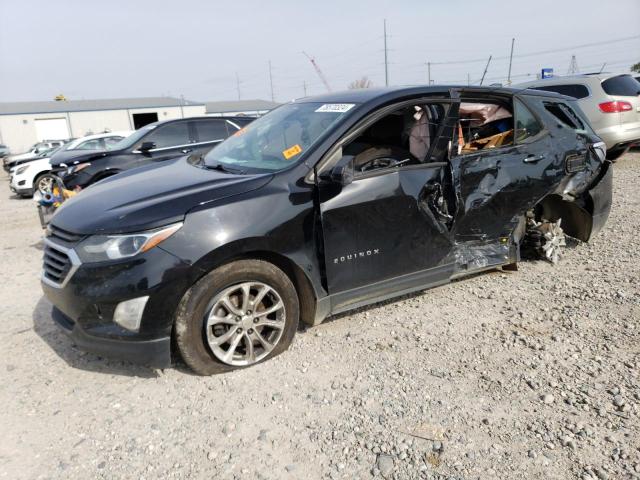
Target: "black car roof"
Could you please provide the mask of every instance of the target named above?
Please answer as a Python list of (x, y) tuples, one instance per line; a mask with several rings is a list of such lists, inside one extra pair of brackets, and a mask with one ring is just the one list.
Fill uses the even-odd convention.
[(486, 92), (499, 93), (513, 95), (517, 94), (568, 98), (574, 100), (570, 97), (566, 97), (557, 93), (523, 88), (516, 88), (492, 86), (442, 85), (437, 85), (429, 86), (426, 85), (422, 86), (413, 86), (391, 87), (360, 89), (355, 89), (329, 93), (311, 97), (306, 97), (294, 100), (297, 103), (307, 103), (311, 102), (328, 103), (365, 103), (375, 99), (387, 98), (391, 99), (397, 97), (426, 94), (448, 93), (450, 89), (464, 90), (468, 92)]

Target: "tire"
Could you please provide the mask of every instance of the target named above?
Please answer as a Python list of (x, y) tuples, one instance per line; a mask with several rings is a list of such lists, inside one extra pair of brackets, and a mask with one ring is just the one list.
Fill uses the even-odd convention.
[(614, 161), (618, 159), (622, 156), (627, 153), (630, 147), (625, 147), (627, 148), (615, 149), (616, 150), (607, 151), (606, 155), (606, 159), (612, 161)]
[[(288, 276), (273, 264), (259, 260), (239, 260), (222, 266), (209, 273), (192, 286), (183, 297), (177, 309), (174, 330), (175, 342), (184, 362), (198, 375), (209, 375), (223, 373), (257, 364), (274, 357), (287, 349), (293, 340), (299, 321), (299, 303), (296, 290)], [(257, 312), (251, 311), (251, 301), (256, 300), (261, 294), (265, 295), (256, 307)], [(248, 298), (245, 309), (241, 304), (243, 298)], [(260, 313), (270, 310), (274, 311), (265, 316)], [(228, 338), (229, 343), (219, 343)], [(269, 341), (266, 345), (259, 338)], [(275, 310), (280, 304), (284, 308)]]
[(44, 173), (40, 174), (34, 179), (32, 190), (34, 195), (38, 191), (45, 192), (45, 190), (41, 190), (40, 182), (44, 182), (48, 183), (52, 188), (56, 183), (56, 176), (48, 172)]

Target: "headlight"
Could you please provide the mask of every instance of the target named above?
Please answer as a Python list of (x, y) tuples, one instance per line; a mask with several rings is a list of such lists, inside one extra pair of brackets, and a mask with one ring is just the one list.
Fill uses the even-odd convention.
[(27, 165), (20, 167), (16, 169), (14, 175), (19, 175), (25, 172), (30, 166), (31, 165)]
[(78, 255), (83, 262), (89, 263), (120, 259), (134, 256), (138, 254), (149, 250), (164, 241), (181, 228), (182, 223), (177, 223), (163, 228), (138, 233), (123, 235), (98, 235), (92, 236), (80, 243), (76, 250)]
[(90, 163), (81, 163), (76, 165), (75, 165), (68, 168), (66, 173), (69, 174), (76, 173), (86, 168), (92, 164)]

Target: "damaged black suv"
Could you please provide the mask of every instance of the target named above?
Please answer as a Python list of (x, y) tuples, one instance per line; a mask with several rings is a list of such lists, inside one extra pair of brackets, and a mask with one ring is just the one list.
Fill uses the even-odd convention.
[(52, 316), (81, 348), (159, 367), (168, 367), (174, 352), (199, 374), (210, 374), (252, 365), (281, 353), (289, 346), (300, 321), (313, 326), (331, 314), (448, 282), (454, 278), (518, 262), (525, 248), (555, 261), (565, 234), (586, 243), (604, 226), (611, 206), (612, 174), (601, 140), (595, 136), (572, 98), (535, 90), (433, 86), (353, 91), (294, 101), (275, 110), (241, 130), (206, 155), (191, 155), (130, 171), (100, 182), (62, 205), (51, 221), (45, 241), (43, 289), (54, 306)]

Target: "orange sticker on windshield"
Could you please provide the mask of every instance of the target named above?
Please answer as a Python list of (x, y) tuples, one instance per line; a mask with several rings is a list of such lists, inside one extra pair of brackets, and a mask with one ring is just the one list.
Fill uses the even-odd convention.
[(282, 153), (286, 160), (288, 160), (302, 152), (302, 149), (299, 144), (297, 144), (283, 151)]

